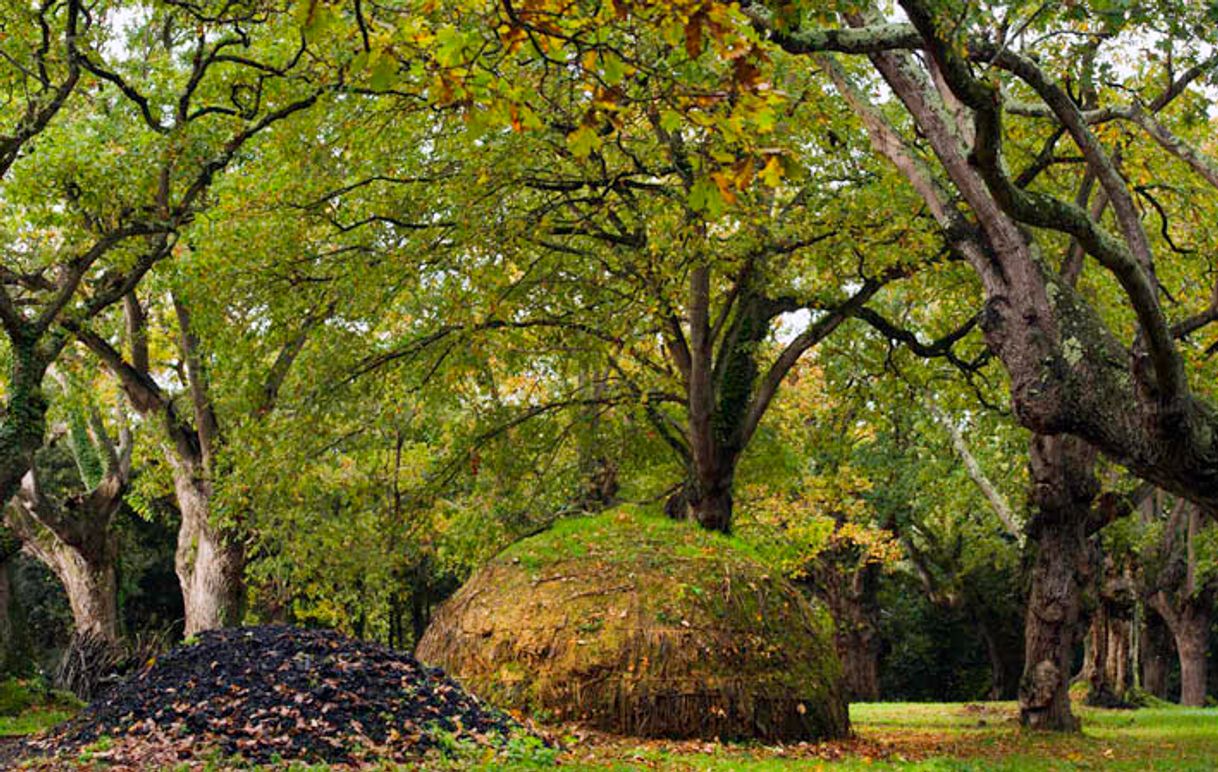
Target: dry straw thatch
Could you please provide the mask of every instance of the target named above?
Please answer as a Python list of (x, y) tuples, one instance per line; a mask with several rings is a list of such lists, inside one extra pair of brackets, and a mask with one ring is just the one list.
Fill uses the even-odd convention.
[(790, 583), (766, 570), (741, 544), (694, 527), (622, 508), (594, 517), (573, 518), (511, 547), (484, 567), (439, 611), (415, 653), (424, 662), (444, 668), (477, 695), (501, 707), (520, 710), (551, 719), (579, 721), (606, 731), (649, 737), (756, 738), (775, 742), (841, 737), (850, 731), (829, 616), (809, 603)]

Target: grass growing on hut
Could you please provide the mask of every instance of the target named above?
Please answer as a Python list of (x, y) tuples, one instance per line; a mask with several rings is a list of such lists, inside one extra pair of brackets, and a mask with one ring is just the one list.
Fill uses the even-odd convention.
[(484, 567), (440, 611), (417, 651), (423, 661), (442, 666), (485, 700), (546, 719), (579, 721), (608, 730), (645, 736), (751, 738), (798, 740), (843, 736), (848, 725), (839, 687), (840, 668), (831, 643), (832, 622), (824, 610), (809, 603), (794, 587), (763, 565), (745, 543), (694, 526), (623, 507), (596, 516), (571, 518), (506, 550)]

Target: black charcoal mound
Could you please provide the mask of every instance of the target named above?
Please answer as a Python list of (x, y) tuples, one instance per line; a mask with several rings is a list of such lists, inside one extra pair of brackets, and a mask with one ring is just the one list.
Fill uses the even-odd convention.
[(511, 718), (479, 701), (438, 669), (421, 665), (412, 656), (375, 643), (352, 640), (334, 632), (277, 626), (265, 626), (207, 632), (163, 655), (104, 692), (67, 725), (26, 743), (25, 753), (60, 754), (98, 745), (99, 738), (174, 746), (184, 758), (203, 748), (260, 763), (296, 759), (334, 763), (358, 763), (361, 759), (408, 760), (421, 758), (434, 748), (458, 743), (497, 746), (525, 731)]

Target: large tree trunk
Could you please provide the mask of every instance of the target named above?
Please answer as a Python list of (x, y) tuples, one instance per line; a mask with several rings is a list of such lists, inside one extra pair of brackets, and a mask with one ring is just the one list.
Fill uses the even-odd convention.
[(691, 471), (690, 478), (677, 489), (666, 501), (664, 507), (666, 515), (673, 519), (694, 521), (704, 528), (730, 534), (733, 512), (732, 484), (730, 480), (714, 480), (710, 482), (698, 482), (696, 472)]
[(1131, 647), (1132, 625), (1131, 620), (1113, 614), (1102, 606), (1094, 613), (1088, 633), (1089, 639), (1088, 647), (1090, 661), (1084, 669), (1089, 685), (1088, 704), (1103, 707), (1117, 707), (1125, 704), (1125, 697), (1129, 687), (1129, 660)]
[(30, 550), (52, 569), (64, 587), (72, 613), (75, 634), (95, 637), (110, 643), (116, 643), (119, 637), (117, 600), (116, 557), (114, 550), (92, 559), (87, 558), (78, 551), (59, 543), (47, 549)]
[(1177, 534), (1179, 522), (1170, 522), (1165, 531), (1165, 549), (1170, 556), (1167, 568), (1161, 571), (1160, 580), (1166, 584), (1148, 596), (1148, 602), (1163, 619), (1174, 638), (1181, 668), (1181, 687), (1180, 704), (1188, 706), (1204, 706), (1207, 683), (1207, 654), (1209, 630), (1218, 588), (1200, 576), (1197, 542), (1202, 528), (1202, 509), (1189, 503), (1186, 510), (1177, 510), (1175, 520), (1182, 514), (1187, 516), (1182, 546)]
[(1032, 440), (1031, 459), (1034, 513), (1028, 524), (1028, 544), (1032, 552), (1031, 587), (1025, 621), (1025, 666), (1019, 689), (1020, 721), (1028, 728), (1061, 731), (1078, 731), (1079, 723), (1070, 708), (1069, 689), (1073, 652), (1080, 633), (1081, 588), (1089, 565), (1087, 543), (1091, 519), (1091, 504), (1098, 493), (1098, 482), (1094, 475), (1095, 452), (1083, 442), (1065, 435), (1050, 437), (1037, 435)]
[(1176, 638), (1181, 671), (1181, 687), (1180, 704), (1185, 706), (1204, 707), (1206, 699), (1207, 675), (1207, 656), (1210, 610), (1198, 608), (1195, 613), (1187, 616), (1182, 622), (1181, 629)]
[[(113, 672), (122, 655), (119, 640), (116, 572), (117, 539), (110, 529), (110, 515), (120, 499), (122, 487), (112, 478), (107, 478), (116, 485), (106, 487), (117, 497), (101, 496), (106, 502), (105, 512), (83, 507), (73, 512), (74, 529), (64, 527), (65, 520), (54, 519), (53, 505), (35, 492), (37, 486), (27, 486), (11, 506), (9, 520), (23, 541), (23, 549), (51, 569), (64, 588), (72, 613), (74, 627), (72, 637), (54, 673), (53, 682), (57, 688), (70, 691), (83, 700), (90, 700), (96, 693), (102, 678)], [(36, 501), (43, 519), (34, 519), (29, 509)], [(46, 522), (56, 524), (53, 530)]]
[(1091, 619), (1087, 643), (1087, 662), (1083, 670), (1089, 682), (1088, 704), (1104, 707), (1118, 707), (1126, 705), (1126, 695), (1130, 686), (1129, 664), (1132, 646), (1134, 597), (1131, 579), (1123, 567), (1115, 565), (1109, 556), (1099, 557), (1099, 549), (1096, 545), (1092, 550), (1103, 567), (1103, 574), (1096, 583), (1096, 606)]
[(809, 590), (825, 602), (835, 622), (835, 647), (841, 661), (848, 700), (869, 702), (880, 700), (879, 661), (881, 643), (878, 627), (878, 608), (876, 600), (879, 566), (871, 561), (859, 567), (858, 556), (853, 549), (838, 547), (827, 551), (819, 557), (811, 582), (805, 583)]
[(1208, 591), (1189, 598), (1177, 609), (1165, 609), (1166, 599), (1163, 593), (1159, 593), (1156, 605), (1172, 633), (1177, 649), (1181, 673), (1180, 705), (1200, 708), (1205, 705), (1207, 685), (1207, 660), (1209, 631), (1215, 595)]
[(839, 636), (838, 651), (842, 661), (844, 681), (849, 701), (874, 702), (880, 700), (879, 673), (879, 638), (872, 630), (854, 630), (844, 636)]
[(683, 512), (707, 529), (731, 532), (734, 476), (738, 462), (785, 375), (805, 350), (833, 331), (845, 314), (839, 309), (824, 320), (821, 328), (808, 330), (799, 337), (797, 345), (788, 346), (759, 383), (758, 345), (769, 335), (771, 321), (784, 306), (768, 299), (743, 278), (734, 311), (723, 329), (716, 355), (715, 332), (721, 325), (712, 326), (710, 316), (710, 269), (704, 265), (691, 270), (688, 313), (690, 334), (687, 350), (678, 358), (685, 360), (688, 427), (688, 447), (682, 451), (688, 473), (681, 499), (669, 507), (670, 516)]
[(733, 503), (730, 480), (726, 481), (719, 480), (712, 483), (706, 488), (702, 488), (697, 497), (691, 503), (692, 517), (704, 528), (725, 533), (729, 532), (731, 528), (733, 509)]
[(1036, 552), (1032, 572), (1032, 585), (1025, 622), (1025, 668), (1019, 691), (1021, 723), (1031, 728), (1074, 732), (1080, 726), (1070, 709), (1068, 690), (1074, 646), (1079, 624), (1080, 602), (1075, 562), (1085, 543), (1080, 523), (1056, 522), (1045, 524), (1034, 548)]
[[(774, 28), (773, 39), (793, 53), (805, 55), (834, 50), (867, 55), (904, 107), (955, 190), (950, 192), (926, 163), (924, 151), (906, 138), (831, 58), (818, 59), (865, 126), (876, 150), (892, 161), (926, 203), (954, 249), (975, 270), (987, 298), (980, 325), (988, 346), (1008, 371), (1014, 415), (1024, 427), (1043, 435), (1068, 433), (1084, 439), (1141, 478), (1213, 509), (1218, 509), (1218, 467), (1213, 463), (1218, 436), (1218, 413), (1189, 390), (1183, 360), (1159, 300), (1145, 236), (1131, 192), (1108, 155), (1074, 115), (1079, 106), (1049, 77), (1031, 76), (1037, 66), (999, 47), (990, 63), (1017, 69), (1034, 83), (1085, 155), (1121, 227), (1118, 235), (1099, 226), (1103, 209), (1089, 215), (1062, 201), (1053, 206), (1025, 192), (1006, 173), (1001, 145), (1003, 103), (992, 84), (976, 76), (949, 28), (928, 2), (901, 0), (914, 29), (884, 23), (874, 14), (850, 14), (851, 26), (877, 23), (856, 36), (797, 36)], [(1114, 270), (1141, 324), (1138, 348), (1133, 353), (1073, 284), (1068, 274), (1049, 264), (1032, 228), (1054, 228), (1074, 238), (1078, 256), (1089, 254)], [(885, 44), (895, 48), (928, 48), (930, 56), (920, 60)], [(920, 41), (896, 41), (915, 30)], [(962, 215), (961, 200), (975, 217)], [(959, 120), (971, 111), (974, 121)]]
[(11, 500), (6, 515), (6, 523), (22, 543), (23, 550), (45, 564), (59, 579), (67, 596), (73, 617), (75, 634), (112, 646), (118, 639), (117, 582), (117, 539), (111, 528), (113, 515), (121, 503), (126, 486), (126, 470), (107, 474), (98, 486), (87, 494), (71, 496), (62, 501), (53, 500), (43, 493), (38, 483), (37, 470), (31, 469), (24, 479), (20, 493)]
[(185, 635), (190, 635), (203, 631), (239, 624), (244, 610), (244, 550), (240, 542), (211, 522), (210, 485), (196, 480), (185, 466), (175, 466), (174, 481), (181, 517), (175, 561), (175, 566), (181, 587), (185, 610)]
[(1173, 655), (1173, 643), (1171, 634), (1161, 616), (1147, 605), (1140, 648), (1142, 687), (1146, 692), (1160, 699), (1168, 699), (1167, 681), (1170, 660)]

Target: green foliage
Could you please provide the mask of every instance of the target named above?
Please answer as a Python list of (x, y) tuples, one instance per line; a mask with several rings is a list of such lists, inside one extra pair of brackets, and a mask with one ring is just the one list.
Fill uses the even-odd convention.
[[(121, 515), (121, 598), (129, 628), (170, 626), (178, 607), (153, 601), (169, 589), (179, 448), (197, 446), (214, 519), (247, 546), (251, 618), (330, 626), (407, 646), (438, 601), (503, 547), (547, 527), (570, 543), (508, 548), (530, 570), (555, 557), (545, 549), (628, 551), (573, 514), (617, 501), (657, 503), (690, 475), (693, 410), (680, 346), (691, 341), (692, 276), (708, 273), (708, 320), (718, 332), (712, 436), (731, 447), (763, 380), (795, 339), (867, 282), (886, 281), (866, 307), (907, 333), (900, 336), (849, 318), (789, 371), (731, 472), (738, 512), (732, 541), (695, 543), (666, 520), (641, 519), (646, 537), (671, 540), (676, 558), (726, 544), (780, 574), (814, 583), (817, 570), (883, 566), (891, 691), (921, 697), (983, 692), (978, 640), (966, 620), (1006, 628), (1015, 617), (1027, 490), (1027, 434), (1006, 411), (1008, 384), (976, 320), (987, 298), (977, 271), (958, 258), (907, 177), (881, 157), (820, 60), (779, 51), (765, 24), (787, 33), (835, 29), (858, 4), (678, 2), (408, 2), (399, 7), (319, 2), (214, 8), (173, 3), (102, 2), (79, 31), (80, 51), (96, 64), (0, 179), (4, 290), (23, 319), (52, 308), (37, 345), (6, 328), (0, 451), (63, 426), (66, 442), (37, 451), (45, 489), (59, 499), (96, 487), (110, 462), (93, 432), (118, 429), (121, 381), (68, 333), (82, 326), (127, 360), (136, 355), (118, 300), (131, 287), (147, 315), (148, 373), (166, 404), (138, 418), (133, 485)], [(1191, 71), (1194, 81), (1154, 119), (1208, 157), (1213, 148), (1213, 4), (1098, 0), (1054, 4), (931, 2), (950, 44), (965, 53), (973, 35), (1025, 54), (1082, 104), (1151, 104), (1169, 79)], [(1218, 198), (1183, 157), (1122, 117), (1092, 124), (1098, 143), (1116, 152), (1147, 232), (1172, 325), (1211, 305)], [(1136, 562), (1142, 586), (1198, 598), (1218, 582), (1218, 525), (1191, 535), (1162, 507), (1104, 530), (1105, 550)], [(9, 137), (77, 61), (57, 35), (69, 6), (9, 3), (0, 8), (5, 47), (0, 118)], [(1073, 201), (1088, 174), (1026, 83), (987, 61), (977, 72), (1023, 106), (1005, 115), (1003, 160), (1015, 174), (1052, 161), (1025, 189)], [(900, 136), (908, 136), (932, 183), (952, 189), (909, 115), (862, 59), (834, 60)], [(1138, 339), (1138, 318), (1114, 276), (1088, 265), (1078, 292), (1123, 346)], [(40, 649), (51, 653), (68, 628), (63, 601), (24, 562), (17, 570)], [(1180, 354), (1202, 399), (1218, 384), (1212, 329), (1181, 333)], [(957, 429), (1016, 517), (1009, 530), (963, 465), (948, 428)], [(1072, 242), (1067, 233), (1028, 226), (1043, 268), (1056, 277)], [(43, 350), (56, 363), (42, 390), (13, 377)], [(1085, 354), (1075, 329), (1060, 344), (1066, 365)], [(929, 360), (910, 351), (948, 337), (953, 345)], [(56, 287), (79, 264), (85, 271), (56, 306)], [(585, 495), (596, 472), (606, 477), (602, 501)], [(262, 123), (303, 98), (309, 108)], [(916, 671), (926, 657), (952, 670)], [(196, 350), (187, 357), (183, 309)], [(972, 227), (977, 215), (951, 200)], [(194, 432), (166, 434), (173, 420)]]
[[(43, 677), (32, 678), (8, 678), (0, 681), (0, 718), (34, 720), (33, 714), (50, 712), (61, 718), (84, 706), (81, 702), (69, 693), (51, 689)], [(20, 721), (10, 721), (9, 726), (18, 726)], [(15, 731), (6, 732), (0, 728), (2, 734), (19, 733)], [(48, 724), (56, 722), (48, 718)]]

